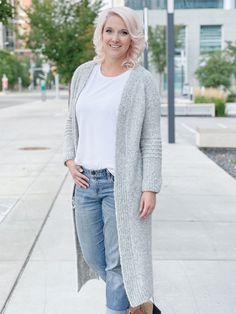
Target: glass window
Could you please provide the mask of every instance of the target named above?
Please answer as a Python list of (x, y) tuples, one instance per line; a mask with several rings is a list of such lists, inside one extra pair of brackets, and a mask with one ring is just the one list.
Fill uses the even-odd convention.
[[(175, 68), (175, 76), (174, 85), (175, 91), (180, 92), (182, 91), (184, 83), (184, 78), (183, 67), (182, 69), (178, 68)], [(164, 76), (163, 83), (163, 90), (166, 91), (168, 87), (168, 77), (167, 73), (164, 73), (163, 78)]]
[(201, 26), (200, 33), (200, 53), (206, 53), (214, 51), (218, 51), (221, 50), (221, 34), (222, 30), (221, 25), (208, 25), (206, 26)]
[(177, 43), (175, 50), (175, 55), (179, 55), (181, 54), (181, 50), (185, 51), (185, 43), (186, 31), (186, 27), (181, 25), (182, 26), (178, 25), (177, 25), (175, 26), (180, 28), (177, 34), (176, 45)]
[(3, 29), (4, 48), (6, 49), (13, 50), (14, 48), (14, 36), (13, 29), (6, 26)]
[(166, 6), (167, 0), (157, 0), (157, 5), (158, 9), (166, 9)]
[(142, 10), (143, 8), (143, 1), (141, 0), (126, 0), (125, 3), (125, 5), (133, 9), (138, 10)]
[(186, 43), (185, 39), (186, 35), (186, 27), (182, 25), (180, 25), (175, 27), (180, 27), (177, 33), (176, 43), (175, 52), (175, 89), (179, 91), (181, 91), (183, 88), (185, 76), (186, 64), (186, 49), (185, 45)]
[[(223, 0), (175, 0), (175, 8), (178, 9), (189, 9), (208, 8), (223, 8)], [(166, 6), (167, 0), (145, 0), (145, 1), (141, 0), (125, 0), (125, 5), (137, 10), (141, 10), (143, 7), (143, 3), (146, 1), (146, 6), (150, 9), (166, 9)]]
[(207, 8), (223, 8), (223, 0), (175, 0), (175, 8), (178, 9), (182, 9)]

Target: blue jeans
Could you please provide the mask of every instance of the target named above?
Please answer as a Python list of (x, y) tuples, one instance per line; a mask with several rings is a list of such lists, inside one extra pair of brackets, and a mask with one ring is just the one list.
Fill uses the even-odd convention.
[(124, 286), (120, 261), (118, 242), (114, 196), (114, 177), (107, 169), (91, 170), (84, 168), (83, 174), (89, 178), (89, 187), (85, 188), (76, 185), (74, 198), (75, 208), (75, 216), (76, 228), (83, 255), (86, 262), (106, 283), (106, 314), (128, 314), (127, 310), (130, 306)]

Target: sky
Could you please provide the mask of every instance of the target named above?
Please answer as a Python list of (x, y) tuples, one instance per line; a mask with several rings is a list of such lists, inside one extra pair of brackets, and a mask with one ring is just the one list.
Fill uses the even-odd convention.
[(111, 0), (103, 0), (104, 6), (104, 8), (112, 6), (111, 5)]
[(123, 5), (121, 4), (125, 2), (123, 1), (118, 1), (112, 0), (114, 1), (110, 0), (103, 0), (104, 5), (105, 4), (104, 8), (107, 7), (111, 7), (112, 5), (112, 1), (114, 5)]

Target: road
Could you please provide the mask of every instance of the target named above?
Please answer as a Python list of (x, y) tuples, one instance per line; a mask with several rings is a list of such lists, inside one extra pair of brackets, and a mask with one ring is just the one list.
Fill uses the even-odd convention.
[[(20, 105), (36, 101), (41, 99), (41, 93), (40, 91), (26, 92), (22, 92), (21, 93), (17, 92), (9, 92), (6, 94), (0, 93), (0, 109), (7, 107), (13, 106)], [(55, 98), (55, 91), (47, 91), (47, 99), (51, 99)], [(64, 91), (60, 91), (60, 97), (63, 99), (67, 98), (67, 91), (62, 90)]]

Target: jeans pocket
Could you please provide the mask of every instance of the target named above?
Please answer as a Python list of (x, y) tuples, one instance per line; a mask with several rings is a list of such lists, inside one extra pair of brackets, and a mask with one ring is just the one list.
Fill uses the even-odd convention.
[(112, 183), (114, 183), (114, 175), (112, 175), (109, 171), (109, 178)]

